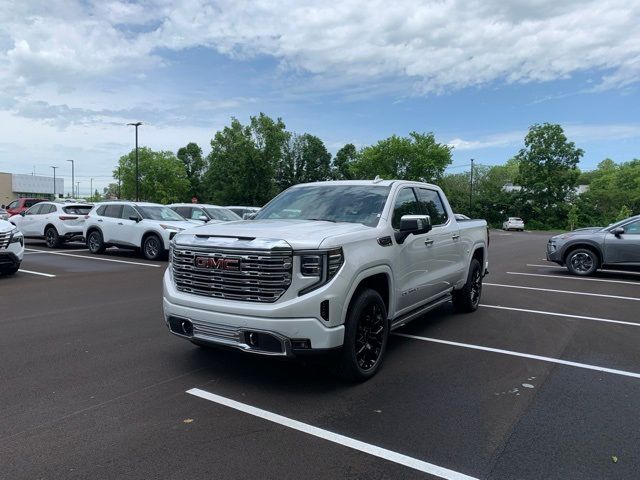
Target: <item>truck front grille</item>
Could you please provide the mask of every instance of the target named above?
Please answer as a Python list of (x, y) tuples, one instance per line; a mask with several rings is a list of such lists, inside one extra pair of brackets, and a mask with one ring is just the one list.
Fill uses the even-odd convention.
[(253, 302), (273, 303), (281, 297), (291, 284), (292, 260), (292, 252), (251, 251), (173, 246), (171, 252), (173, 280), (178, 291), (205, 296), (233, 300)]
[(9, 245), (9, 243), (11, 235), (9, 232), (3, 232), (5, 233), (0, 233), (0, 249), (5, 248)]

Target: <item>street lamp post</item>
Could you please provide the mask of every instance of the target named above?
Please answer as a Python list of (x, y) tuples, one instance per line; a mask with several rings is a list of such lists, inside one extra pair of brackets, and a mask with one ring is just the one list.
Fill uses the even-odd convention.
[(53, 182), (53, 191), (54, 201), (56, 197), (56, 169), (60, 167), (55, 166), (51, 166), (51, 169), (52, 167), (54, 173)]
[(135, 192), (135, 197), (136, 201), (139, 201), (139, 175), (138, 152), (138, 128), (143, 122), (136, 122), (134, 123), (128, 123), (127, 125), (135, 127), (135, 154), (136, 164), (135, 175), (136, 179)]
[(71, 184), (72, 190), (71, 196), (74, 197), (75, 197), (74, 193), (73, 192), (75, 183), (74, 170), (74, 160), (70, 159), (66, 161), (73, 163), (72, 164), (72, 180)]

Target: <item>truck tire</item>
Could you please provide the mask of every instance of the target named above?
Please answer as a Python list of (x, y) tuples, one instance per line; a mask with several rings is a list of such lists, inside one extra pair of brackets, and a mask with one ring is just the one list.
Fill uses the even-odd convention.
[(468, 313), (476, 311), (480, 303), (480, 299), (482, 291), (482, 281), (483, 277), (481, 264), (476, 258), (472, 258), (470, 265), (467, 280), (462, 289), (452, 291), (452, 300), (455, 311), (461, 313)]
[(577, 248), (569, 252), (566, 257), (565, 264), (571, 274), (581, 276), (587, 276), (595, 273), (599, 266), (599, 262), (598, 255), (592, 250), (585, 248)]
[(90, 232), (87, 238), (87, 246), (89, 250), (92, 254), (102, 254), (105, 250), (105, 246), (101, 232), (96, 230)]
[(363, 289), (352, 299), (346, 321), (344, 343), (339, 355), (337, 369), (338, 375), (346, 380), (358, 382), (364, 381), (372, 377), (380, 369), (386, 349), (389, 333), (389, 323), (385, 304), (379, 293), (371, 289)]
[(49, 226), (45, 231), (45, 240), (47, 248), (57, 248), (61, 246), (62, 242), (55, 227)]
[(7, 268), (3, 270), (0, 270), (0, 274), (9, 275), (13, 275), (18, 272), (19, 268), (20, 268), (20, 264), (18, 264), (18, 265)]

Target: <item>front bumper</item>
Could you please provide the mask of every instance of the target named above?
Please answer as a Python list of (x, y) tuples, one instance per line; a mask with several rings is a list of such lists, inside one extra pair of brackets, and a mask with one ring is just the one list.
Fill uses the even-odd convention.
[(548, 242), (546, 250), (546, 260), (562, 265), (563, 263), (562, 253), (562, 249), (552, 242)]
[[(189, 306), (180, 303), (184, 294), (175, 290), (168, 272), (164, 277), (163, 302), (164, 320), (171, 333), (187, 339), (235, 348), (243, 351), (267, 355), (294, 356), (300, 353), (311, 353), (315, 351), (325, 351), (342, 346), (344, 339), (344, 325), (328, 327), (312, 316), (283, 317), (282, 313), (272, 312), (268, 309), (253, 309), (252, 313), (232, 313), (228, 311), (216, 311), (213, 305), (209, 308)], [(229, 301), (227, 305), (238, 303), (239, 310), (250, 305), (250, 302)], [(259, 341), (253, 342), (254, 337)]]
[(21, 258), (15, 253), (10, 251), (4, 250), (0, 250), (0, 271), (9, 268), (14, 268), (19, 267), (21, 262)]

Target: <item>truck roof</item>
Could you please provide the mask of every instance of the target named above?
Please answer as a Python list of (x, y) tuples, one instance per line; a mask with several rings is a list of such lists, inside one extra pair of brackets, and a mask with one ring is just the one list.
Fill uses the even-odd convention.
[(294, 185), (294, 187), (302, 187), (308, 185), (322, 185), (329, 184), (336, 185), (369, 186), (390, 186), (395, 183), (428, 185), (434, 187), (438, 186), (424, 182), (392, 179), (392, 180), (377, 179), (375, 180), (337, 180), (307, 183)]

